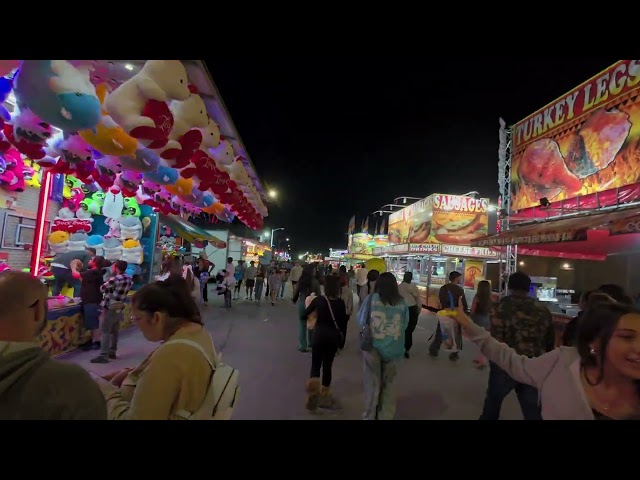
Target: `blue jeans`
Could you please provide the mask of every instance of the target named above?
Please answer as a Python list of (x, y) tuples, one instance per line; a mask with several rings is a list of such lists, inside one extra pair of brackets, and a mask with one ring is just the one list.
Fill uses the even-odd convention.
[(364, 370), (365, 404), (365, 410), (363, 414), (363, 420), (394, 420), (396, 409), (396, 402), (393, 387), (393, 383), (397, 373), (398, 361), (387, 361), (383, 360), (378, 351), (374, 349), (368, 352), (363, 352)]
[(57, 267), (52, 267), (51, 272), (55, 278), (54, 284), (52, 290), (52, 296), (56, 296), (60, 294), (65, 285), (68, 284), (74, 291), (73, 295), (76, 297), (80, 296), (81, 280), (74, 278), (70, 269)]
[(517, 382), (512, 378), (503, 370), (494, 363), (490, 363), (490, 371), (487, 391), (482, 414), (479, 420), (499, 420), (502, 402), (512, 390), (515, 390), (525, 420), (542, 420), (541, 411), (538, 401), (538, 390), (532, 386)]
[(256, 279), (256, 281), (254, 289), (255, 300), (259, 302), (260, 302), (262, 295), (264, 285), (264, 281), (259, 279)]
[(305, 306), (305, 300), (300, 296), (296, 304), (297, 311), (298, 317), (298, 330), (299, 350), (306, 350), (311, 342), (308, 338), (308, 334), (307, 323), (303, 318), (304, 313), (306, 309)]

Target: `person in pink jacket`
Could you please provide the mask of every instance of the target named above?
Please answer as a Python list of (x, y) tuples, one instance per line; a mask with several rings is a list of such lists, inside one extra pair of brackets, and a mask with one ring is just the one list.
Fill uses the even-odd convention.
[(640, 310), (610, 299), (604, 301), (591, 296), (589, 308), (581, 323), (575, 347), (560, 347), (540, 356), (532, 358), (518, 354), (511, 347), (492, 338), (488, 331), (474, 323), (466, 314), (460, 301), (456, 319), (489, 360), (495, 363), (517, 381), (538, 388), (543, 420), (592, 420), (627, 419), (640, 420)]

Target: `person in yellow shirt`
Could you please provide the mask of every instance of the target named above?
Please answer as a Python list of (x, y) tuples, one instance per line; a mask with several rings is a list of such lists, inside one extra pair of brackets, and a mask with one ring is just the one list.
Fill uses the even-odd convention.
[[(211, 365), (216, 365), (216, 352), (211, 338), (205, 329), (199, 311), (183, 278), (179, 275), (172, 275), (167, 280), (146, 285), (132, 296), (132, 318), (148, 341), (163, 343), (134, 369), (126, 369), (104, 377), (94, 377), (106, 400), (109, 420), (175, 420), (186, 419), (200, 408), (204, 401), (212, 374)], [(163, 345), (177, 338), (183, 341)]]

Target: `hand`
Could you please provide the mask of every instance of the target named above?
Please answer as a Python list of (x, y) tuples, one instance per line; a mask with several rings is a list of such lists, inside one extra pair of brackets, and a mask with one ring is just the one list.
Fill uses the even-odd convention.
[(458, 303), (457, 311), (457, 315), (454, 317), (458, 324), (465, 329), (469, 327), (473, 322), (467, 315), (465, 311), (462, 297), (460, 297)]
[(131, 368), (125, 368), (116, 374), (111, 380), (111, 384), (115, 386), (120, 387), (125, 379), (132, 370)]

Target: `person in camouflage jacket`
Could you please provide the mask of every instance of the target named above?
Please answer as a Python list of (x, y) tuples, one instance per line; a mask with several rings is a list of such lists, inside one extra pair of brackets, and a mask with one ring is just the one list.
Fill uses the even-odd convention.
[[(491, 317), (491, 334), (495, 339), (508, 345), (519, 354), (532, 358), (540, 356), (554, 349), (555, 335), (551, 312), (528, 295), (532, 280), (523, 272), (517, 272), (510, 276), (508, 283), (509, 296), (503, 298), (495, 307)], [(491, 363), (489, 379), (481, 420), (498, 420), (503, 400), (511, 391), (515, 389), (525, 420), (534, 420), (541, 419), (541, 413), (538, 401), (538, 391), (534, 387), (517, 382), (495, 364)]]

